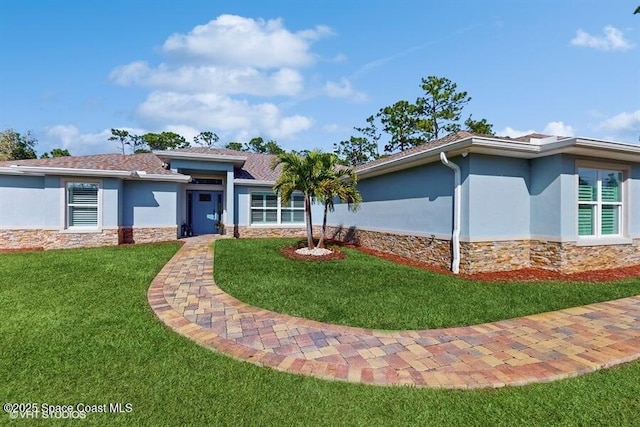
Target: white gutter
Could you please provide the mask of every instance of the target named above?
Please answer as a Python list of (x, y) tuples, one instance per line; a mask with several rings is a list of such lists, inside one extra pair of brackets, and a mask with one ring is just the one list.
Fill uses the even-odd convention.
[(31, 166), (19, 165), (12, 165), (9, 167), (19, 173), (42, 175), (80, 176), (94, 176), (117, 177), (131, 177), (132, 171), (112, 170), (86, 169), (53, 167)]
[(262, 186), (270, 186), (272, 187), (275, 183), (275, 181), (258, 180), (250, 179), (234, 179), (233, 181), (235, 185)]
[(453, 200), (454, 218), (454, 222), (452, 234), (452, 247), (453, 255), (451, 271), (455, 274), (459, 274), (460, 254), (460, 239), (461, 217), (461, 172), (460, 168), (457, 164), (450, 162), (444, 152), (440, 152), (440, 159), (443, 164), (454, 171), (454, 195)]
[(242, 166), (247, 161), (248, 157), (241, 155), (233, 155), (213, 154), (193, 152), (177, 152), (170, 150), (152, 151), (159, 159), (177, 159), (189, 160), (212, 161), (230, 163), (238, 166)]
[(148, 173), (145, 171), (131, 171), (131, 177), (139, 180), (162, 181), (188, 183), (191, 179), (191, 175), (155, 174)]

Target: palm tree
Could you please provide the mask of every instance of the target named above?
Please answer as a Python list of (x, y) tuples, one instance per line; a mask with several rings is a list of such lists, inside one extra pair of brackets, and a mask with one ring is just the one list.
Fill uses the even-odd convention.
[(306, 223), (307, 245), (309, 249), (314, 249), (311, 209), (311, 203), (315, 199), (320, 183), (329, 177), (330, 173), (325, 169), (326, 161), (322, 152), (318, 150), (314, 150), (304, 154), (304, 156), (294, 152), (287, 152), (278, 154), (274, 160), (271, 169), (275, 169), (278, 165), (282, 166), (281, 174), (272, 188), (276, 193), (280, 193), (281, 198), (283, 205), (288, 205), (290, 199), (294, 191), (302, 192), (304, 199), (305, 219)]
[(317, 246), (323, 249), (326, 236), (326, 228), (328, 211), (334, 211), (334, 202), (336, 198), (343, 202), (347, 203), (348, 210), (353, 212), (357, 211), (362, 200), (361, 194), (357, 191), (357, 175), (353, 169), (345, 167), (337, 168), (338, 159), (336, 155), (332, 153), (325, 153), (324, 161), (326, 170), (330, 172), (326, 178), (322, 181), (318, 187), (317, 194), (319, 199), (323, 202), (324, 208), (324, 212), (320, 238)]

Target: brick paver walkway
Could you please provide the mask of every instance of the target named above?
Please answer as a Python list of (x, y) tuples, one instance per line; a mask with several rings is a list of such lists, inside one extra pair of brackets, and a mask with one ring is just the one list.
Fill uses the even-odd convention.
[(212, 236), (191, 237), (154, 280), (148, 292), (148, 299), (157, 316), (171, 328), (205, 346), (246, 361), (284, 371), (330, 379), (385, 385), (408, 385), (450, 388), (477, 388), (545, 382), (582, 374), (640, 358), (640, 296), (474, 326), (431, 330), (388, 332), (327, 324), (275, 313), (245, 304), (226, 294), (213, 283), (213, 269)]

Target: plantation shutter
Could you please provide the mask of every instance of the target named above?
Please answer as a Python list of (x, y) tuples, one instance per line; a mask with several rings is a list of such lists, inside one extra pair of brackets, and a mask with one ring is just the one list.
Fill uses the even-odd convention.
[[(580, 202), (595, 202), (597, 199), (597, 171), (590, 169), (584, 169), (580, 168), (579, 173), (578, 198)], [(582, 236), (595, 235), (595, 206), (589, 203), (580, 203), (578, 209), (578, 234)]]
[(620, 172), (612, 171), (602, 171), (601, 174), (602, 183), (601, 190), (602, 211), (601, 218), (601, 234), (606, 235), (619, 234), (619, 213), (620, 207), (618, 204), (621, 200), (621, 185), (622, 177)]
[(597, 201), (597, 171), (590, 169), (584, 169), (580, 168), (579, 171), (579, 185), (578, 189), (580, 201)]
[(68, 222), (70, 227), (96, 227), (98, 224), (98, 184), (94, 183), (69, 183), (68, 188), (68, 199), (69, 213)]
[(619, 230), (618, 223), (618, 211), (619, 207), (611, 205), (602, 205), (601, 226), (601, 234), (606, 235), (618, 234)]
[(594, 234), (594, 207), (589, 205), (580, 205), (578, 212), (578, 234), (582, 236), (588, 236)]

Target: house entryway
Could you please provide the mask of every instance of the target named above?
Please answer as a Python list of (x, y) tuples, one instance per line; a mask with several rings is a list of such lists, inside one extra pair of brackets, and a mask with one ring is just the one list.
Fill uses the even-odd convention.
[(217, 234), (220, 232), (218, 228), (223, 210), (223, 195), (222, 191), (187, 190), (187, 224), (194, 235), (211, 234)]

